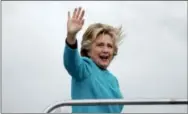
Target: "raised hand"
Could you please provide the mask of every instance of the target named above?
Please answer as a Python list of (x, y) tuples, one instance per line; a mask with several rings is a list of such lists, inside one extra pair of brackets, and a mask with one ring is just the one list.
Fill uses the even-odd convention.
[(73, 14), (71, 18), (70, 13), (69, 11), (68, 14), (67, 29), (68, 35), (75, 36), (77, 33), (78, 32), (82, 29), (84, 22), (83, 16), (84, 16), (85, 11), (81, 9), (83, 8), (80, 7), (79, 8), (75, 8)]

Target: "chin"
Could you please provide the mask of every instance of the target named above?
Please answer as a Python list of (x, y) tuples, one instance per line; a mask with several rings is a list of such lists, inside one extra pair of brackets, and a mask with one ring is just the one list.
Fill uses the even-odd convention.
[(98, 65), (103, 69), (107, 69), (108, 65), (104, 64), (100, 64), (102, 65)]
[(99, 62), (100, 61), (96, 62), (97, 66), (98, 66), (103, 69), (107, 69), (108, 65), (109, 67), (109, 62), (103, 62), (101, 61)]

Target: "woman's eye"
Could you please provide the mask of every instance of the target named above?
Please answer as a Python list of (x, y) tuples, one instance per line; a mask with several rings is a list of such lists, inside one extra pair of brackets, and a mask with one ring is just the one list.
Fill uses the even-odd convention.
[(112, 45), (108, 45), (109, 48), (112, 48)]
[(100, 46), (100, 47), (104, 45), (101, 43), (97, 45)]

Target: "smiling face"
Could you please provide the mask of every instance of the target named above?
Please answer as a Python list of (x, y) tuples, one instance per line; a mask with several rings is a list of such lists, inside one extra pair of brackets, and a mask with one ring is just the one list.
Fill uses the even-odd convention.
[(122, 31), (121, 27), (119, 28), (114, 27), (106, 24), (99, 23), (95, 23), (93, 24), (92, 24), (88, 27), (83, 35), (81, 43), (81, 50), (80, 52), (81, 56), (91, 58), (100, 68), (105, 69), (108, 67), (113, 58), (117, 55), (118, 49), (118, 45), (122, 40)]
[(96, 39), (92, 44), (90, 49), (88, 53), (89, 56), (100, 68), (105, 69), (106, 69), (112, 60), (113, 58), (114, 49), (114, 45), (113, 40), (111, 36), (107, 34), (101, 34), (99, 35), (98, 35)]

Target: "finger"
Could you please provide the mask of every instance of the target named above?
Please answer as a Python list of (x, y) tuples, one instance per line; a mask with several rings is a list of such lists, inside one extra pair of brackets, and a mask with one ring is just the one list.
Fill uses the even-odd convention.
[(76, 18), (77, 8), (75, 8), (73, 14), (73, 18)]
[(84, 18), (81, 22), (82, 25), (84, 25), (85, 20)]
[(70, 20), (70, 12), (68, 10), (68, 20)]
[(79, 20), (83, 20), (82, 19), (85, 13), (84, 9), (81, 13), (80, 18), (79, 16)]
[(81, 8), (80, 6), (76, 14), (76, 18), (78, 18), (80, 14)]

